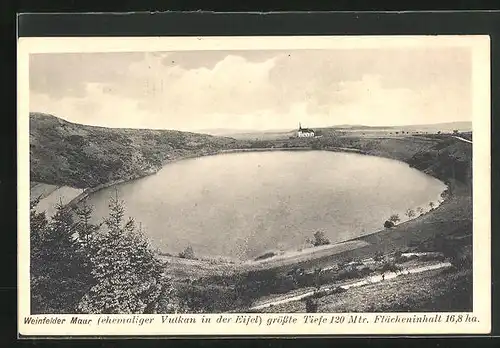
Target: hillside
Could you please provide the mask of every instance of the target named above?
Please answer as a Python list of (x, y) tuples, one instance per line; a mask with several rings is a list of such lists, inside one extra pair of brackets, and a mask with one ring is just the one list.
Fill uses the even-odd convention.
[[(329, 268), (343, 263), (395, 252), (443, 251), (429, 247), (438, 236), (461, 238), (470, 238), (472, 230), (471, 164), (472, 148), (470, 144), (445, 134), (365, 135), (361, 133), (339, 132), (333, 129), (322, 131), (322, 137), (306, 139), (273, 134), (274, 139), (252, 139), (244, 140), (168, 130), (114, 129), (74, 124), (50, 115), (32, 113), (30, 117), (30, 144), (32, 189), (49, 196), (58, 189), (49, 185), (89, 188), (119, 180), (133, 179), (155, 172), (168, 162), (186, 158), (220, 153), (226, 150), (250, 150), (311, 149), (329, 151), (348, 151), (400, 160), (447, 183), (449, 187), (444, 203), (427, 213), (389, 229), (382, 229), (383, 216), (379, 231), (350, 241), (355, 247), (344, 250), (333, 248), (326, 254), (311, 253), (300, 259), (270, 260), (263, 269), (252, 264), (241, 266), (208, 260), (170, 260), (170, 270), (179, 281), (176, 290), (188, 297), (196, 310), (212, 312), (249, 308), (253, 302), (268, 296), (280, 296), (289, 292), (302, 289), (305, 285), (290, 283), (290, 272), (298, 268), (311, 272), (319, 268)], [(319, 303), (321, 309), (340, 311), (358, 304), (358, 310), (405, 310), (404, 304), (413, 304), (407, 308), (433, 308), (432, 302), (442, 298), (439, 308), (457, 309), (457, 304), (470, 306), (464, 297), (470, 284), (470, 264), (462, 272), (440, 273), (438, 277), (422, 275), (399, 279), (374, 287), (359, 288), (344, 294), (345, 302), (339, 304), (337, 296), (326, 296)], [(282, 307), (273, 307), (274, 311), (303, 311), (304, 303), (296, 302)], [(48, 183), (41, 192), (35, 182)], [(415, 284), (423, 290), (417, 294), (411, 292)], [(374, 305), (373, 298), (379, 299), (379, 305)], [(441, 287), (439, 292), (434, 291), (435, 287)]]
[(158, 170), (163, 164), (181, 158), (211, 154), (223, 149), (230, 149), (238, 147), (238, 141), (229, 138), (169, 130), (115, 129), (76, 124), (61, 119), (51, 115), (38, 113), (30, 113), (30, 137), (31, 181), (57, 185), (65, 185), (78, 188), (84, 188), (93, 187), (116, 180), (131, 179), (143, 176)]

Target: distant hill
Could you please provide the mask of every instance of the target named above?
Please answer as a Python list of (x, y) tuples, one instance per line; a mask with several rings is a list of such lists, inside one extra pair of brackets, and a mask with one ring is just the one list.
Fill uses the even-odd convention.
[(271, 140), (286, 139), (295, 134), (295, 130), (289, 129), (282, 129), (260, 130), (253, 130), (233, 129), (229, 129), (221, 128), (219, 129), (207, 129), (197, 131), (200, 133), (208, 134), (216, 136), (224, 136), (229, 137), (240, 140)]
[(454, 122), (444, 123), (430, 124), (412, 125), (390, 126), (376, 126), (354, 125), (340, 125), (324, 128), (331, 128), (341, 130), (349, 130), (353, 131), (358, 130), (395, 130), (424, 131), (435, 131), (450, 132), (454, 130), (462, 132), (472, 131), (472, 122), (466, 121), (463, 122)]
[[(353, 132), (358, 131), (391, 131), (395, 130), (418, 131), (435, 132), (439, 131), (444, 132), (451, 132), (455, 130), (462, 132), (467, 132), (472, 130), (472, 122), (451, 122), (447, 123), (427, 124), (416, 125), (386, 126), (374, 126), (345, 124), (332, 126), (318, 127), (309, 127), (315, 130), (323, 130), (328, 132), (324, 134), (329, 134), (328, 131), (349, 131)], [(226, 136), (241, 139), (249, 140), (253, 139), (266, 140), (279, 139), (286, 138), (295, 134), (296, 129), (283, 129), (261, 130), (247, 130), (237, 129), (220, 128), (216, 129), (208, 129), (200, 130), (197, 132), (218, 136)]]
[(79, 188), (88, 188), (116, 180), (137, 178), (158, 170), (163, 164), (176, 159), (215, 153), (222, 149), (229, 149), (238, 147), (239, 141), (230, 138), (170, 130), (122, 129), (117, 129), (91, 126), (72, 123), (48, 114), (36, 113), (30, 113), (30, 169), (31, 181), (57, 185), (66, 185)]
[(200, 129), (195, 131), (196, 133), (213, 135), (216, 136), (225, 136), (233, 134), (249, 133), (253, 133), (257, 131), (250, 129), (240, 129), (220, 128), (214, 128), (212, 129)]

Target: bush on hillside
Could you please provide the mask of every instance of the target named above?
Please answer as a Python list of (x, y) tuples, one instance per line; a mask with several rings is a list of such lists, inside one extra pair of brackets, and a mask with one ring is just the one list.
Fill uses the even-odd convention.
[(388, 220), (394, 223), (395, 224), (397, 224), (400, 220), (400, 218), (398, 214), (394, 214), (390, 216)]
[(255, 261), (267, 259), (272, 257), (276, 256), (276, 253), (274, 252), (268, 252), (263, 254), (259, 256), (258, 256), (254, 259)]
[(408, 218), (409, 219), (411, 219), (415, 217), (415, 211), (412, 209), (408, 209), (405, 214)]
[(385, 271), (393, 272), (397, 272), (401, 271), (401, 267), (400, 267), (393, 262), (385, 262), (380, 269), (380, 272), (387, 272)]
[(373, 260), (378, 262), (383, 260), (383, 253), (379, 251), (377, 251), (374, 256), (373, 259)]
[(330, 240), (326, 237), (323, 231), (318, 231), (313, 234), (314, 239), (311, 241), (309, 242), (314, 245), (312, 246), (317, 246), (326, 245), (330, 244)]
[(196, 259), (194, 251), (192, 247), (191, 246), (187, 246), (183, 251), (178, 254), (178, 257), (188, 259)]
[(391, 220), (386, 220), (384, 223), (384, 228), (393, 228), (395, 226), (394, 222), (390, 221)]

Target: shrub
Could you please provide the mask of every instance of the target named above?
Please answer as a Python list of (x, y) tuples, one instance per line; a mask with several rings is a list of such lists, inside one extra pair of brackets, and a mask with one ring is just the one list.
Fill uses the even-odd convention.
[(265, 253), (261, 255), (256, 257), (254, 260), (256, 260), (256, 261), (265, 259), (270, 258), (276, 256), (276, 253), (272, 252), (269, 252)]
[(396, 224), (397, 223), (400, 221), (400, 218), (398, 214), (394, 214), (389, 217), (389, 221), (390, 221)]
[(395, 226), (394, 222), (390, 221), (391, 220), (386, 220), (384, 223), (384, 227), (387, 228), (393, 228)]
[(394, 272), (398, 272), (402, 269), (393, 262), (387, 262), (383, 264), (380, 270), (382, 272), (387, 272), (385, 271)]
[(196, 259), (195, 256), (195, 254), (192, 247), (190, 246), (188, 246), (181, 252), (177, 255), (181, 258), (190, 259)]
[(449, 189), (445, 189), (440, 195), (440, 197), (444, 200), (446, 200), (450, 195), (450, 191)]
[(357, 269), (353, 267), (349, 267), (349, 268), (343, 270), (338, 273), (336, 279), (340, 281), (340, 280), (353, 279), (359, 278), (363, 276), (364, 274), (360, 271)]
[(318, 231), (313, 234), (314, 240), (310, 242), (315, 246), (327, 245), (331, 243), (330, 242), (328, 238), (324, 235), (324, 232), (320, 231)]
[(359, 271), (361, 275), (361, 276), (365, 276), (370, 274), (374, 272), (371, 268), (366, 266), (366, 267), (361, 268)]
[(383, 255), (382, 252), (378, 251), (379, 252), (376, 252), (374, 257), (373, 258), (374, 261), (378, 261), (377, 262), (382, 260), (383, 259)]
[(339, 286), (336, 287), (330, 290), (330, 293), (333, 294), (342, 293), (347, 291), (348, 290)]
[(415, 211), (412, 209), (408, 209), (405, 214), (409, 219), (413, 219), (411, 218), (415, 217)]

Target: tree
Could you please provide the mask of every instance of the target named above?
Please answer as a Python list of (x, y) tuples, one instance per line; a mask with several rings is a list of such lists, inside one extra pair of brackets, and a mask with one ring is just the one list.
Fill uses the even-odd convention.
[(440, 197), (444, 200), (445, 200), (450, 197), (450, 191), (449, 189), (445, 189), (442, 193), (441, 191)]
[(31, 277), (32, 313), (74, 313), (80, 299), (88, 289), (90, 276), (89, 271), (86, 267), (85, 256), (81, 251), (75, 231), (75, 224), (71, 212), (60, 202), (56, 207), (56, 212), (52, 217), (50, 222), (44, 220), (45, 214), (41, 215), (33, 211), (34, 206), (32, 204), (31, 219), (31, 234), (34, 241), (31, 258)]
[(331, 243), (330, 242), (329, 240), (325, 235), (323, 231), (318, 231), (313, 234), (314, 239), (310, 242), (315, 246), (327, 245)]
[(124, 206), (117, 195), (111, 199), (109, 206), (109, 215), (105, 220), (106, 231), (95, 235), (95, 241), (92, 245), (92, 275), (95, 279), (95, 283), (82, 299), (78, 307), (81, 312), (92, 313), (114, 314), (155, 312), (161, 293), (166, 291), (163, 286), (165, 285), (161, 263), (153, 252), (148, 242), (141, 232), (137, 230), (133, 219), (124, 220)]
[(399, 222), (400, 220), (400, 218), (398, 214), (394, 214), (389, 217), (389, 221), (393, 222), (395, 224)]
[(193, 249), (191, 246), (187, 246), (182, 252), (180, 252), (178, 256), (181, 258), (191, 259), (195, 259), (195, 254)]
[(415, 211), (412, 209), (408, 209), (405, 214), (406, 214), (406, 215), (409, 219), (413, 219), (411, 218), (415, 217)]
[(93, 208), (90, 204), (89, 206), (85, 200), (80, 207), (75, 208), (75, 212), (78, 218), (78, 221), (76, 225), (76, 231), (78, 234), (79, 240), (83, 249), (90, 251), (91, 244), (101, 226), (102, 225), (91, 224), (91, 219), (93, 211)]
[(386, 220), (384, 224), (384, 227), (387, 228), (391, 228), (395, 226), (394, 222), (390, 221), (391, 220)]
[(434, 202), (430, 201), (432, 202), (429, 202), (429, 206), (431, 210), (435, 208), (433, 207), (435, 206)]
[(40, 196), (34, 200), (30, 202), (30, 237), (31, 257), (33, 258), (40, 248), (40, 244), (46, 232), (48, 225), (48, 221), (45, 212), (37, 212), (35, 208), (38, 204), (40, 200)]
[(420, 215), (422, 215), (424, 213), (424, 209), (422, 207), (418, 207), (417, 209), (417, 213)]
[(42, 242), (48, 228), (48, 221), (45, 212), (37, 212), (35, 209), (39, 202), (40, 198), (39, 196), (38, 198), (30, 202), (30, 268), (31, 302), (31, 313), (35, 314), (45, 312), (49, 312), (45, 303), (42, 291), (43, 273), (44, 261), (43, 246)]

